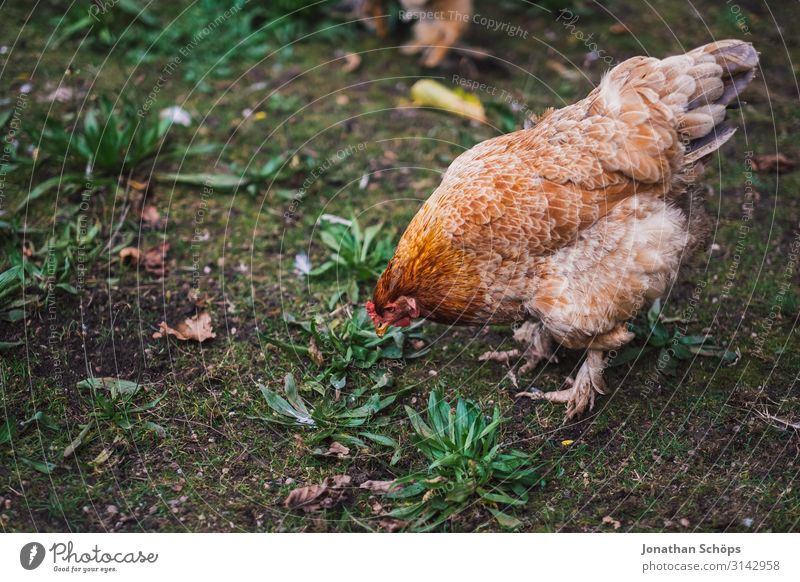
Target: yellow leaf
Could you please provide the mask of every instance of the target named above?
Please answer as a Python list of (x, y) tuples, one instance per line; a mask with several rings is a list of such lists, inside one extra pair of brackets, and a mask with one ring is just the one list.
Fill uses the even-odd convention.
[(411, 88), (411, 96), (415, 104), (423, 106), (428, 106), (445, 110), (458, 115), (485, 123), (485, 113), (482, 105), (477, 96), (467, 94), (463, 92), (458, 93), (431, 79), (423, 79), (415, 83)]

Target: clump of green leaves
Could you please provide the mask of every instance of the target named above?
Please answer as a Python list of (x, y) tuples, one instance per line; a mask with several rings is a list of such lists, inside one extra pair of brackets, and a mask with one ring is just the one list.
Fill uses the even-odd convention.
[[(275, 30), (288, 20), (268, 22), (271, 3), (256, 3), (245, 0), (228, 1), (216, 0), (199, 0), (193, 2), (165, 29), (145, 33), (135, 50), (129, 50), (129, 56), (137, 62), (158, 62), (165, 57), (172, 58), (176, 47), (185, 47), (202, 40), (203, 50), (187, 50), (183, 56), (179, 72), (185, 81), (189, 81), (201, 91), (209, 91), (214, 89), (209, 77), (225, 78), (235, 75), (236, 67), (243, 62), (254, 62), (263, 58), (276, 46), (271, 42), (275, 36)], [(174, 15), (163, 15), (162, 19), (172, 20)]]
[(394, 245), (390, 236), (378, 237), (384, 225), (380, 223), (362, 229), (355, 218), (349, 220), (336, 216), (324, 215), (320, 222), (320, 240), (330, 253), (326, 261), (309, 272), (308, 276), (312, 278), (335, 275), (337, 288), (330, 298), (328, 307), (332, 308), (342, 297), (346, 297), (351, 303), (358, 303), (360, 294), (360, 285), (375, 283), (393, 255)]
[(316, 380), (322, 382), (328, 381), (336, 390), (344, 388), (349, 373), (354, 370), (366, 370), (372, 367), (380, 360), (414, 359), (423, 356), (430, 350), (430, 346), (424, 345), (424, 337), (419, 328), (423, 321), (419, 321), (406, 328), (392, 328), (382, 337), (378, 337), (372, 324), (364, 308), (358, 308), (350, 317), (327, 319), (318, 314), (313, 320), (298, 322), (291, 317), (287, 318), (288, 322), (298, 327), (308, 339), (307, 345), (288, 342), (269, 336), (265, 338), (269, 342), (288, 351), (308, 356), (321, 371)]
[(122, 431), (124, 436), (136, 433), (152, 433), (162, 437), (166, 435), (166, 430), (161, 426), (145, 418), (145, 413), (155, 409), (167, 393), (142, 404), (133, 403), (142, 388), (140, 383), (114, 378), (89, 378), (78, 383), (77, 388), (91, 391), (93, 408), (90, 414), (90, 421), (79, 426), (81, 430), (64, 451), (64, 458), (70, 457), (81, 446), (99, 434), (100, 429)]
[[(40, 460), (21, 454), (17, 442), (22, 434), (30, 427), (43, 428), (51, 430), (58, 430), (58, 425), (42, 411), (37, 411), (33, 416), (22, 422), (18, 422), (13, 416), (0, 420), (0, 454), (7, 444), (10, 448), (9, 453), (14, 456), (15, 460), (42, 473), (50, 474), (57, 468), (56, 464), (46, 459)], [(7, 385), (6, 368), (0, 360), (0, 395), (6, 395)], [(6, 466), (7, 464), (4, 460), (1, 465)]]
[[(330, 41), (347, 37), (356, 30), (353, 26), (337, 26), (330, 19), (332, 3), (313, 3), (303, 6), (295, 0), (272, 0), (268, 2), (249, 2), (245, 0), (195, 0), (176, 12), (173, 5), (139, 0), (119, 0), (103, 2), (99, 0), (78, 0), (65, 12), (61, 11), (51, 19), (56, 40), (49, 46), (54, 49), (70, 38), (94, 49), (106, 53), (113, 48), (133, 64), (152, 63), (163, 67), (163, 60), (175, 58), (176, 47), (183, 47), (178, 74), (204, 92), (213, 91), (212, 78), (227, 78), (234, 76), (243, 63), (258, 61), (279, 48), (283, 57), (291, 56), (292, 42), (313, 29), (315, 37)], [(203, 51), (195, 47), (202, 41)]]
[(114, 2), (80, 1), (73, 3), (67, 10), (50, 20), (55, 29), (56, 40), (50, 46), (55, 49), (67, 39), (84, 37), (89, 45), (103, 49), (128, 45), (142, 37), (142, 27), (159, 29), (159, 20), (145, 8), (145, 3), (134, 0), (115, 0)]
[(84, 170), (86, 175), (97, 175), (115, 177), (135, 168), (158, 154), (163, 155), (170, 152), (161, 149), (163, 140), (171, 124), (170, 119), (159, 119), (156, 111), (148, 110), (142, 114), (132, 101), (120, 100), (116, 103), (107, 97), (100, 97), (87, 110), (83, 118), (83, 123), (73, 128), (66, 126), (55, 120), (51, 120), (40, 135), (40, 156), (48, 156), (75, 169)]
[[(14, 417), (8, 418), (0, 422), (0, 446), (7, 445), (14, 446), (14, 442), (22, 432), (31, 426), (41, 426), (53, 430), (59, 429), (55, 422), (42, 412), (38, 411), (28, 420), (18, 423)], [(37, 471), (46, 474), (51, 474), (57, 467), (56, 463), (46, 460), (37, 460), (21, 454), (16, 450), (12, 450), (13, 454), (18, 461), (24, 465), (28, 466)]]
[[(315, 381), (306, 382), (303, 389), (315, 398), (313, 402), (300, 396), (294, 376), (289, 373), (285, 378), (283, 396), (261, 384), (257, 384), (271, 412), (270, 416), (254, 417), (272, 423), (311, 430), (312, 434), (305, 439), (308, 444), (316, 444), (329, 439), (348, 445), (367, 447), (367, 441), (397, 449), (397, 441), (387, 436), (372, 431), (376, 428), (386, 426), (388, 417), (378, 415), (395, 401), (399, 393), (381, 394), (381, 390), (390, 385), (391, 379), (386, 373), (371, 387), (361, 387), (348, 394), (341, 394)], [(373, 430), (366, 430), (367, 424)]]
[[(62, 195), (84, 190), (93, 192), (103, 187), (114, 186), (122, 179), (128, 179), (137, 173), (149, 173), (148, 164), (210, 153), (218, 149), (217, 144), (204, 144), (188, 147), (173, 140), (178, 130), (168, 131), (175, 126), (170, 118), (160, 119), (156, 109), (142, 110), (130, 99), (111, 100), (103, 95), (87, 108), (82, 121), (67, 123), (51, 118), (42, 131), (32, 135), (34, 143), (38, 144), (37, 163), (39, 167), (61, 166), (65, 169), (63, 173), (45, 180), (35, 186), (18, 206), (18, 211), (56, 187)], [(180, 181), (182, 174), (171, 174), (175, 181)]]
[(527, 503), (530, 488), (544, 484), (531, 454), (516, 450), (505, 450), (499, 441), (500, 427), (503, 420), (499, 409), (496, 405), (489, 420), (474, 402), (459, 398), (454, 408), (444, 400), (441, 392), (433, 391), (430, 395), (427, 408), (427, 424), (413, 408), (405, 407), (415, 433), (413, 442), (430, 463), (425, 471), (409, 475), (395, 481), (400, 489), (389, 496), (402, 503), (389, 514), (393, 517), (411, 521), (410, 527), (416, 530), (430, 531), (476, 502), (483, 504), (503, 527), (516, 528), (520, 522), (500, 508), (521, 506)]
[(663, 318), (663, 309), (660, 298), (656, 300), (646, 314), (646, 327), (629, 323), (629, 328), (639, 338), (645, 341), (644, 346), (634, 346), (623, 349), (610, 363), (611, 366), (617, 366), (637, 359), (647, 351), (658, 349), (658, 371), (668, 375), (675, 375), (680, 361), (691, 360), (697, 356), (720, 358), (725, 363), (731, 364), (737, 361), (739, 356), (736, 352), (728, 350), (714, 343), (714, 337), (710, 335), (685, 335), (678, 329), (670, 331), (665, 324), (676, 320), (671, 320)]
[(4, 109), (0, 111), (0, 130), (2, 133), (3, 146), (0, 158), (0, 176), (6, 176), (12, 173), (21, 165), (28, 165), (31, 163), (30, 158), (23, 155), (20, 151), (20, 142), (12, 135), (7, 131), (7, 127), (12, 117), (13, 113), (13, 109)]
[[(17, 321), (23, 318), (25, 305), (32, 303), (39, 303), (43, 297), (55, 290), (59, 290), (74, 294), (78, 291), (72, 284), (78, 268), (84, 268), (95, 261), (101, 250), (99, 237), (100, 231), (100, 224), (82, 223), (78, 220), (65, 223), (60, 231), (54, 234), (38, 249), (28, 245), (24, 254), (16, 236), (6, 245), (8, 266), (0, 275), (0, 320)], [(20, 297), (23, 287), (29, 291), (26, 298)]]

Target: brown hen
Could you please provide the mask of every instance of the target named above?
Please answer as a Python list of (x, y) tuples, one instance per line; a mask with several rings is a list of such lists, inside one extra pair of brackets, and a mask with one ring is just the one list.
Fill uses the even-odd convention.
[(607, 393), (603, 377), (607, 351), (616, 349), (633, 339), (626, 324), (644, 304), (666, 293), (684, 259), (704, 240), (705, 216), (692, 199), (692, 185), (701, 172), (703, 161), (729, 139), (735, 130), (722, 125), (728, 105), (737, 105), (739, 94), (755, 75), (759, 56), (749, 43), (727, 39), (666, 59), (634, 57), (613, 68), (583, 101), (547, 114), (532, 128), (487, 140), (459, 156), (448, 169), (440, 185), (408, 226), (367, 307), (380, 334), (390, 325), (408, 325), (416, 316), (447, 324), (521, 324), (513, 336), (525, 349), (483, 354), (482, 359), (508, 360), (521, 355), (527, 359), (521, 373), (553, 355), (554, 341), (573, 349), (587, 350), (587, 357), (569, 388), (546, 393), (535, 391), (530, 396), (567, 404), (568, 419), (594, 406), (595, 393)]

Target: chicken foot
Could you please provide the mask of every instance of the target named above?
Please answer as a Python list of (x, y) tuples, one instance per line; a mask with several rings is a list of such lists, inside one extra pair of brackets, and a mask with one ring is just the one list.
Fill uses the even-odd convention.
[(517, 349), (502, 351), (488, 351), (478, 357), (479, 361), (494, 361), (508, 364), (512, 359), (523, 357), (526, 361), (518, 372), (522, 374), (534, 368), (543, 360), (555, 363), (559, 362), (552, 347), (552, 338), (541, 322), (525, 321), (514, 333), (515, 341), (526, 346), (523, 350)]
[(566, 383), (570, 384), (571, 388), (548, 392), (544, 392), (534, 388), (528, 392), (520, 392), (515, 396), (530, 398), (534, 400), (546, 400), (567, 405), (566, 420), (581, 415), (587, 408), (591, 411), (594, 406), (596, 393), (607, 394), (607, 389), (603, 376), (606, 359), (602, 350), (589, 350), (586, 359), (579, 370), (575, 378), (567, 378)]

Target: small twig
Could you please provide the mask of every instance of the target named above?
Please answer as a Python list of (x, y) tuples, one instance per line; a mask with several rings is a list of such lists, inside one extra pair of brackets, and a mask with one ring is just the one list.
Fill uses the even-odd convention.
[(784, 419), (771, 414), (765, 410), (765, 411), (755, 410), (756, 414), (764, 420), (774, 426), (775, 424), (782, 425), (782, 428), (786, 429), (791, 428), (796, 431), (800, 432), (800, 422), (795, 422)]
[(506, 376), (511, 382), (515, 389), (519, 390), (519, 386), (518, 381), (516, 375), (513, 370), (514, 369), (509, 369), (506, 375)]

